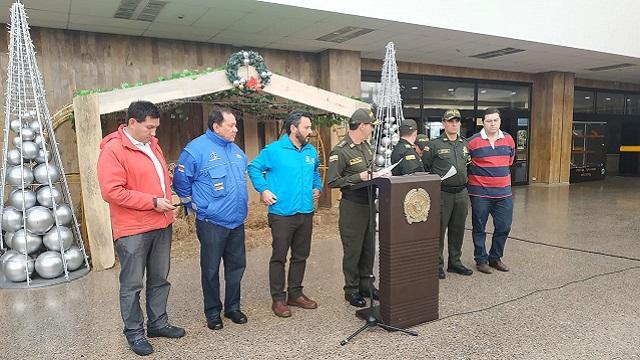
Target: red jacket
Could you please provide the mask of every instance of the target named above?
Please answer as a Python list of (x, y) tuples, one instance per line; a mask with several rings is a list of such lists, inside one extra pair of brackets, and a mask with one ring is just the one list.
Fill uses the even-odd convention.
[[(117, 131), (105, 136), (100, 145), (101, 151), (98, 159), (97, 174), (101, 193), (104, 200), (109, 204), (112, 230), (114, 241), (125, 236), (138, 234), (167, 227), (174, 222), (174, 215), (172, 211), (161, 213), (154, 210), (153, 197), (162, 198), (163, 194), (161, 185), (151, 158), (133, 144), (123, 131), (125, 125), (121, 125)], [(157, 139), (153, 136), (150, 146), (160, 162), (164, 172), (165, 187), (168, 199), (171, 199), (171, 179), (167, 170), (167, 165)]]

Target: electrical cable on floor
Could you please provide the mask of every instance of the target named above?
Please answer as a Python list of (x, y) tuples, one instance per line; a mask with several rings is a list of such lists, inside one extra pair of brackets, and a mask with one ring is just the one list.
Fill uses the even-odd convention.
[[(454, 317), (482, 312), (490, 310), (500, 306), (519, 301), (526, 298), (539, 293), (559, 290), (571, 285), (585, 282), (597, 278), (617, 274), (636, 269), (640, 269), (640, 265), (633, 266), (608, 272), (596, 274), (582, 279), (574, 280), (558, 286), (547, 288), (537, 289), (525, 294), (484, 308), (456, 313), (445, 316), (429, 322), (430, 324)], [(551, 244), (509, 236), (508, 237), (509, 239), (538, 245), (551, 247), (565, 250), (574, 251), (603, 256), (633, 261), (640, 261), (640, 259), (636, 258), (594, 251)], [(494, 234), (487, 231), (487, 234)], [(471, 229), (467, 228), (465, 229), (471, 231)]]

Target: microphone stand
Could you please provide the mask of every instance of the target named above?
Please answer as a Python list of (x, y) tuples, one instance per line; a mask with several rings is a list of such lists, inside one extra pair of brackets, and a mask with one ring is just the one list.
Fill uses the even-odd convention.
[[(365, 320), (365, 324), (353, 333), (341, 341), (339, 345), (343, 346), (350, 342), (355, 337), (367, 328), (380, 327), (388, 331), (399, 331), (412, 336), (418, 336), (418, 333), (413, 331), (386, 324), (379, 318), (379, 307), (374, 305), (374, 286), (375, 276), (371, 273), (361, 277), (369, 279), (368, 286), (370, 304), (368, 308), (364, 310), (360, 310), (356, 311), (356, 316)], [(369, 233), (371, 237), (372, 247), (375, 252), (376, 234), (376, 210), (373, 183), (367, 186), (369, 210)], [(372, 158), (367, 170), (368, 176), (368, 181), (373, 180), (374, 159)]]

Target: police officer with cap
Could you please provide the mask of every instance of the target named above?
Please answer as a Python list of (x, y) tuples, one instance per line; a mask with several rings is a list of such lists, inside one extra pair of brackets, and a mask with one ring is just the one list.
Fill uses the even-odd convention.
[[(369, 179), (369, 168), (373, 160), (373, 154), (369, 140), (374, 127), (379, 124), (379, 120), (375, 120), (372, 112), (367, 109), (359, 109), (354, 112), (349, 121), (349, 127), (348, 134), (331, 150), (327, 175), (327, 183), (330, 188), (341, 188), (342, 196), (339, 207), (339, 228), (343, 249), (343, 272), (345, 280), (344, 290), (346, 299), (352, 306), (359, 307), (367, 306), (364, 297), (370, 296), (368, 291), (371, 280), (370, 276), (373, 270), (375, 246), (373, 240), (374, 234), (370, 230), (370, 221), (376, 221), (370, 218), (368, 191), (366, 187), (354, 190), (349, 187)], [(379, 297), (378, 290), (374, 288), (373, 296), (376, 301)]]
[(431, 141), (423, 154), (423, 162), (426, 170), (442, 177), (454, 166), (456, 174), (443, 180), (441, 184), (441, 218), (439, 272), (439, 279), (445, 279), (443, 254), (445, 233), (448, 229), (447, 235), (449, 255), (447, 271), (469, 276), (474, 272), (463, 265), (460, 259), (468, 207), (469, 198), (467, 190), (467, 166), (471, 159), (469, 153), (467, 140), (459, 135), (461, 120), (461, 116), (458, 110), (452, 109), (445, 112), (442, 120), (444, 132), (441, 136)]
[(397, 166), (392, 169), (392, 175), (400, 175), (411, 174), (415, 172), (424, 172), (424, 167), (422, 161), (415, 148), (415, 143), (417, 139), (417, 125), (415, 121), (411, 119), (405, 119), (399, 128), (400, 140), (394, 148), (391, 157), (391, 162), (394, 164), (399, 162)]

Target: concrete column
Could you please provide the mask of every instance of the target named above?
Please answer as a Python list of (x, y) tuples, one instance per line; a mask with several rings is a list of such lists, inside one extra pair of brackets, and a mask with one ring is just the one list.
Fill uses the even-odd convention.
[(569, 183), (569, 177), (572, 134), (574, 92), (575, 75), (573, 73), (549, 72), (536, 75), (533, 85), (532, 117), (531, 126), (530, 177), (531, 182), (552, 184), (557, 183)]
[[(361, 86), (361, 60), (359, 52), (342, 50), (326, 50), (320, 54), (320, 87), (335, 93), (347, 96), (360, 96)], [(334, 126), (330, 129), (320, 129), (320, 135), (323, 141), (325, 166), (328, 166), (328, 159), (330, 151), (346, 133), (346, 126)], [(330, 190), (325, 184), (324, 190), (320, 202), (320, 206), (330, 207), (336, 204), (339, 199), (340, 193), (337, 189)]]

